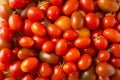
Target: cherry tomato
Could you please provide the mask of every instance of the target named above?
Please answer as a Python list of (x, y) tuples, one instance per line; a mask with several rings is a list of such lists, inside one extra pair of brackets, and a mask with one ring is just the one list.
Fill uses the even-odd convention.
[(38, 7), (30, 7), (27, 11), (27, 17), (32, 21), (41, 21), (44, 17), (44, 11), (42, 10)]
[(93, 39), (99, 37), (97, 36), (102, 36), (103, 34), (103, 29), (99, 29), (94, 31), (91, 33), (91, 38)]
[(39, 62), (37, 58), (33, 57), (29, 57), (29, 58), (24, 59), (22, 63), (21, 64), (21, 68), (23, 72), (30, 72), (35, 70), (38, 66)]
[(78, 63), (78, 67), (80, 70), (84, 70), (88, 69), (91, 65), (92, 64), (92, 60), (91, 56), (87, 54), (83, 54), (79, 60)]
[(20, 30), (22, 27), (23, 22), (21, 17), (17, 14), (13, 14), (9, 17), (8, 21), (9, 25), (12, 30), (16, 32)]
[(34, 80), (34, 78), (31, 74), (27, 74), (20, 79), (22, 80)]
[(5, 27), (9, 27), (8, 21), (6, 20), (2, 21), (0, 21), (0, 28)]
[(110, 59), (111, 64), (116, 68), (120, 68), (120, 64), (119, 61), (120, 63), (120, 58), (114, 57)]
[(60, 9), (56, 6), (50, 6), (47, 11), (47, 17), (51, 20), (55, 20), (59, 18), (60, 14)]
[(0, 62), (0, 71), (4, 71), (8, 70), (8, 68), (10, 64), (11, 63), (4, 63)]
[(75, 72), (68, 75), (68, 80), (78, 80), (79, 78), (80, 73), (79, 72)]
[(119, 80), (120, 78), (119, 74), (120, 76), (120, 70), (118, 69), (116, 69), (116, 73), (110, 77), (110, 80)]
[[(91, 30), (95, 30), (99, 28), (100, 24), (100, 20), (99, 19), (95, 13), (88, 13), (85, 17), (85, 24), (87, 28)], [(87, 4), (87, 6), (88, 6), (88, 5)]]
[(91, 39), (88, 37), (79, 37), (74, 41), (74, 45), (78, 48), (87, 48), (91, 43)]
[(104, 77), (102, 76), (98, 76), (97, 80), (110, 80), (110, 78), (108, 76)]
[(48, 77), (52, 75), (53, 71), (52, 67), (47, 63), (41, 63), (39, 67), (39, 71), (40, 75), (44, 77)]
[(50, 0), (51, 3), (56, 6), (61, 6), (63, 4), (63, 0)]

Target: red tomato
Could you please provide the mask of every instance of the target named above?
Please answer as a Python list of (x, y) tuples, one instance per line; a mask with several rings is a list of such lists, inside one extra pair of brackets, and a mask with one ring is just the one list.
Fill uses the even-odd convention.
[[(85, 17), (85, 24), (87, 28), (91, 30), (95, 30), (99, 28), (100, 24), (100, 20), (99, 19), (95, 13), (88, 13)], [(87, 4), (87, 6), (88, 6), (88, 5)]]
[(79, 60), (80, 56), (81, 53), (79, 52), (81, 51), (76, 48), (70, 48), (64, 57), (65, 61), (72, 62), (77, 62)]
[(11, 29), (16, 32), (19, 31), (22, 27), (23, 21), (22, 23), (22, 18), (17, 14), (12, 14), (9, 18), (8, 22)]
[(83, 54), (79, 60), (78, 63), (78, 67), (80, 70), (84, 70), (88, 69), (91, 65), (92, 64), (92, 60), (91, 56), (87, 54)]
[(45, 36), (47, 31), (44, 25), (38, 22), (34, 22), (31, 26), (31, 29), (34, 34), (41, 37)]
[(120, 58), (114, 57), (110, 59), (111, 64), (116, 68), (120, 68)]
[(2, 80), (18, 80), (16, 78), (12, 77), (6, 77)]
[(0, 71), (6, 71), (8, 68), (10, 64), (11, 63), (4, 63), (0, 62)]
[(77, 67), (75, 63), (72, 62), (68, 62), (64, 64), (63, 67), (63, 71), (68, 74), (72, 74), (71, 73), (77, 72)]
[(76, 0), (67, 0), (65, 4), (63, 6), (63, 13), (66, 15), (71, 15), (73, 12), (78, 10), (79, 6), (79, 2)]
[(99, 37), (97, 36), (102, 36), (103, 35), (103, 31), (105, 30), (101, 29), (98, 29), (93, 31), (92, 30), (91, 37), (93, 39)]
[(60, 9), (56, 6), (50, 6), (47, 11), (47, 17), (51, 20), (55, 20), (59, 18), (60, 14)]
[(30, 7), (27, 12), (27, 17), (32, 21), (41, 21), (44, 17), (44, 11), (42, 10), (38, 7)]
[(95, 10), (94, 1), (95, 0), (78, 0), (80, 1), (80, 5), (82, 9), (86, 12), (93, 12)]
[(8, 21), (6, 20), (4, 21), (0, 21), (0, 28), (5, 27), (9, 27)]
[(76, 73), (72, 73), (68, 75), (68, 80), (79, 80), (80, 73), (78, 72), (74, 72)]
[(65, 55), (68, 48), (68, 45), (66, 40), (65, 39), (61, 39), (56, 43), (55, 50), (56, 54), (60, 56)]
[(20, 79), (22, 80), (35, 80), (33, 76), (34, 75), (28, 74), (27, 74)]
[(61, 6), (63, 4), (63, 0), (50, 0), (51, 3), (56, 6)]
[(52, 75), (53, 71), (52, 67), (47, 63), (41, 63), (39, 68), (39, 72), (41, 76), (46, 77), (48, 77)]
[(43, 77), (39, 76), (41, 77), (38, 77), (34, 80), (51, 80), (49, 78)]
[(66, 30), (63, 34), (63, 38), (69, 41), (69, 40), (72, 41), (70, 40), (74, 40), (78, 37), (78, 33), (76, 31), (72, 30)]
[(87, 48), (91, 43), (91, 39), (88, 37), (79, 37), (74, 41), (74, 45), (78, 48)]
[(3, 72), (1, 70), (0, 72), (0, 80), (3, 80), (4, 76)]

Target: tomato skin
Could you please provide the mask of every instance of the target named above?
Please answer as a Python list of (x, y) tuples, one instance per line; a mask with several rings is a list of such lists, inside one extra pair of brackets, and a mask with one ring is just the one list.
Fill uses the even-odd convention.
[(111, 64), (116, 68), (120, 68), (120, 58), (114, 57), (110, 59)]
[(28, 48), (32, 47), (34, 43), (34, 41), (31, 37), (24, 36), (20, 37), (20, 39), (18, 41), (18, 42), (21, 47)]
[(33, 57), (29, 57), (29, 58), (24, 59), (22, 63), (21, 64), (21, 68), (23, 72), (30, 72), (35, 70), (38, 66), (39, 62), (37, 58)]
[(38, 7), (30, 7), (27, 12), (27, 17), (32, 21), (41, 21), (44, 17), (44, 11), (42, 10)]
[(6, 77), (2, 80), (18, 80), (13, 77)]
[(78, 72), (74, 72), (76, 73), (72, 73), (68, 75), (68, 80), (78, 80), (79, 78), (80, 73)]
[(97, 80), (110, 80), (110, 78), (108, 76), (104, 77), (102, 76), (98, 76)]
[(57, 26), (55, 24), (52, 24), (48, 25), (47, 29), (47, 33), (52, 37), (59, 37), (62, 33), (61, 29)]
[(47, 63), (41, 63), (39, 67), (39, 71), (41, 76), (46, 77), (48, 77), (52, 75), (53, 71), (52, 67)]
[(56, 65), (54, 68), (54, 71), (52, 77), (51, 75), (51, 80), (64, 80), (66, 77), (66, 75), (63, 70), (61, 66), (60, 65)]
[(4, 63), (0, 62), (0, 71), (4, 71), (8, 70), (8, 68), (10, 64), (11, 63)]
[(3, 80), (4, 76), (3, 72), (1, 70), (0, 72), (0, 80)]
[(15, 77), (15, 78), (23, 76), (24, 72), (22, 71), (20, 66), (21, 66), (22, 61), (16, 61), (11, 64), (10, 65), (8, 69), (8, 70), (10, 74), (10, 76)]
[(74, 41), (74, 45), (78, 48), (87, 48), (91, 43), (91, 39), (88, 37), (79, 37)]
[(119, 74), (120, 76), (120, 71), (117, 67), (116, 72), (116, 73), (110, 77), (110, 80), (119, 80), (120, 78)]
[(21, 17), (17, 14), (13, 14), (9, 17), (8, 21), (9, 25), (12, 30), (16, 32), (20, 30), (22, 26), (23, 22)]
[(85, 16), (85, 20), (84, 21), (87, 28), (91, 30), (95, 30), (99, 28), (100, 22), (100, 21), (96, 14), (94, 13), (89, 13)]
[(104, 30), (103, 29), (99, 29), (94, 31), (91, 33), (91, 38), (93, 39), (99, 37), (97, 36), (102, 36)]
[(32, 22), (31, 28), (32, 32), (36, 35), (41, 37), (45, 36), (47, 31), (44, 25), (38, 22), (34, 22), (33, 24)]
[(2, 21), (0, 21), (0, 28), (5, 27), (9, 27), (8, 21), (6, 20)]
[(68, 62), (63, 65), (63, 70), (66, 74), (70, 74), (76, 72), (77, 72), (77, 67), (75, 63), (71, 62)]
[(47, 17), (51, 20), (55, 20), (59, 18), (60, 14), (60, 9), (56, 6), (50, 6), (47, 11)]
[(102, 23), (102, 27), (105, 28), (113, 28), (115, 26), (116, 22), (116, 20), (114, 16), (105, 16), (104, 18), (103, 16)]
[(113, 42), (120, 42), (120, 33), (116, 30), (112, 28), (108, 28), (103, 31), (103, 35), (108, 41)]
[(92, 60), (91, 56), (87, 54), (83, 54), (79, 60), (78, 63), (78, 67), (80, 70), (84, 70), (88, 69), (91, 65), (92, 64)]
[(66, 2), (63, 6), (63, 10), (62, 10), (64, 14), (69, 16), (70, 15), (75, 11), (77, 11), (79, 7), (79, 2), (76, 0), (70, 0), (66, 1)]
[(66, 30), (63, 34), (63, 38), (69, 41), (75, 40), (78, 36), (77, 32), (73, 30)]
[(77, 62), (79, 60), (81, 53), (77, 48), (70, 48), (64, 57), (65, 61), (70, 62)]
[(27, 74), (20, 79), (22, 80), (34, 80), (34, 78), (31, 74)]
[(55, 50), (56, 54), (60, 56), (65, 55), (68, 48), (67, 41), (65, 39), (61, 39), (56, 43)]
[(43, 77), (39, 76), (41, 77), (38, 77), (34, 80), (51, 80), (49, 78)]
[(50, 0), (51, 3), (56, 6), (61, 6), (63, 4), (63, 0)]
[(93, 0), (78, 0), (80, 1), (80, 5), (82, 9), (86, 12), (92, 12), (96, 9), (95, 8)]

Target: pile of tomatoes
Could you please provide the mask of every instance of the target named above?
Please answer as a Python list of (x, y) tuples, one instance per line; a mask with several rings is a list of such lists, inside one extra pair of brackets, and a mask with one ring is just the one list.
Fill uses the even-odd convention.
[(119, 10), (120, 4), (120, 0), (1, 0), (0, 3), (0, 80), (120, 80), (120, 14)]

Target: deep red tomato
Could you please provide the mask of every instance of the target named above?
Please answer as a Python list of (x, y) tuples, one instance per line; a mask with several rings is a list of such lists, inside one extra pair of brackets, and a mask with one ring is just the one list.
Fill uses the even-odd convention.
[(0, 72), (0, 80), (3, 80), (4, 76), (3, 72), (1, 70)]
[(18, 42), (21, 47), (28, 48), (32, 47), (34, 45), (34, 41), (31, 37), (25, 36), (24, 36), (20, 37), (20, 39), (18, 41)]
[(66, 15), (71, 15), (73, 12), (78, 10), (79, 6), (79, 2), (76, 0), (67, 0), (65, 4), (63, 6), (63, 13)]
[(66, 30), (63, 34), (63, 38), (69, 41), (74, 40), (78, 37), (78, 33), (74, 30)]
[(46, 63), (41, 63), (39, 67), (39, 71), (40, 75), (44, 77), (48, 77), (52, 75), (53, 71), (52, 66), (51, 68), (50, 64)]
[(21, 65), (22, 61), (16, 61), (11, 64), (10, 65), (8, 69), (8, 70), (10, 74), (10, 76), (17, 78), (23, 76), (24, 73), (21, 69)]
[(78, 48), (87, 48), (91, 43), (91, 39), (88, 37), (79, 37), (74, 41), (74, 45)]
[(14, 35), (14, 34), (13, 30), (8, 27), (3, 27), (1, 28), (0, 29), (0, 37), (4, 39), (6, 41), (11, 41), (13, 39)]
[(66, 76), (66, 75), (63, 70), (63, 69), (60, 65), (56, 65), (55, 67), (54, 65), (54, 71), (52, 77), (51, 75), (51, 80), (65, 80)]
[(38, 7), (30, 7), (27, 12), (27, 17), (32, 21), (41, 21), (44, 17), (44, 11), (42, 10)]
[(61, 6), (63, 4), (63, 0), (50, 0), (51, 3), (56, 6)]
[[(91, 30), (95, 30), (99, 28), (100, 24), (100, 20), (99, 19), (95, 13), (88, 13), (85, 17), (85, 24), (87, 28)], [(88, 6), (88, 5), (87, 4), (87, 6)]]
[(93, 12), (95, 10), (94, 1), (95, 0), (78, 0), (80, 1), (80, 5), (82, 9), (86, 12)]
[(77, 72), (77, 67), (75, 63), (72, 62), (68, 62), (64, 64), (63, 67), (63, 71), (67, 74), (69, 74)]
[(68, 45), (66, 40), (65, 39), (61, 39), (56, 43), (55, 50), (56, 54), (60, 56), (65, 55), (68, 48)]
[(55, 20), (59, 18), (60, 14), (60, 9), (56, 6), (50, 6), (47, 11), (47, 17), (51, 20)]
[(91, 56), (87, 54), (83, 54), (79, 60), (78, 63), (78, 67), (80, 70), (84, 70), (88, 69), (91, 65), (92, 64), (92, 60)]
[(21, 79), (22, 80), (35, 80), (33, 76), (34, 75), (28, 74), (24, 75)]
[(33, 71), (38, 67), (39, 63), (38, 59), (34, 57), (31, 57), (24, 59), (22, 63), (21, 64), (21, 68), (23, 72), (29, 72)]
[(31, 28), (32, 32), (36, 35), (42, 37), (46, 35), (47, 31), (44, 25), (38, 22), (34, 22), (33, 24), (32, 22)]
[(77, 62), (79, 60), (80, 56), (81, 55), (80, 50), (79, 50), (76, 48), (70, 48), (64, 57), (65, 61), (70, 62)]
[(110, 59), (111, 64), (116, 68), (120, 68), (120, 58), (114, 57)]
[(116, 20), (114, 16), (110, 15), (103, 17), (102, 22), (102, 27), (105, 28), (113, 28), (115, 26), (116, 22)]
[(11, 29), (16, 32), (20, 30), (22, 27), (23, 22), (21, 17), (17, 14), (12, 14), (9, 18), (8, 22)]
[(47, 31), (48, 35), (50, 35), (52, 37), (59, 37), (60, 36), (62, 32), (60, 28), (54, 24), (50, 24), (49, 26), (48, 24)]

